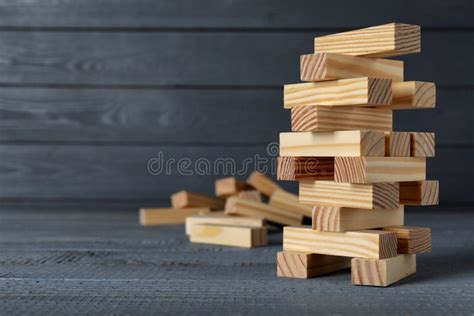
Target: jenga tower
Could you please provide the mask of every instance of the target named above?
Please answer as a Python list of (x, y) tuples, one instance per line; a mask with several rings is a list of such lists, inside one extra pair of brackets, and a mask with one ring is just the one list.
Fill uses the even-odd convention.
[(404, 205), (438, 205), (438, 181), (426, 181), (426, 157), (433, 157), (435, 152), (434, 133), (392, 132), (392, 110), (434, 108), (436, 91), (434, 82), (404, 81), (404, 62), (385, 58), (420, 52), (420, 26), (392, 23), (378, 26), (315, 38), (315, 54), (301, 55), (300, 66), (301, 83), (284, 85), (284, 108), (291, 109), (291, 132), (280, 133), (280, 155), (278, 165), (278, 180), (299, 180), (299, 203), (313, 206), (312, 226), (284, 227), (283, 250), (277, 255), (278, 276), (308, 278), (351, 267), (352, 283), (358, 285), (386, 286), (416, 272), (416, 254), (431, 251), (431, 230), (427, 228), (404, 226)]

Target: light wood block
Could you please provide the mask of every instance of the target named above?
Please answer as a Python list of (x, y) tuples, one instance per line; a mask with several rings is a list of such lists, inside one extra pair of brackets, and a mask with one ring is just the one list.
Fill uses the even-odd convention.
[(183, 208), (179, 209), (171, 208), (141, 208), (139, 211), (139, 221), (141, 225), (146, 226), (152, 226), (170, 224), (184, 224), (186, 217), (194, 215), (203, 214), (210, 212), (210, 208), (202, 207), (200, 208)]
[(410, 136), (411, 156), (416, 157), (435, 157), (435, 133), (417, 132), (410, 132)]
[(376, 108), (383, 109), (401, 110), (406, 109), (417, 109), (434, 108), (436, 105), (436, 87), (434, 83), (430, 82), (410, 81), (406, 82), (392, 82), (392, 103), (388, 105), (380, 105)]
[(348, 257), (357, 257), (381, 259), (393, 257), (397, 255), (396, 233), (377, 230), (367, 230), (344, 232), (327, 232), (317, 231), (308, 226), (294, 227), (288, 226), (284, 227), (283, 238), (283, 250), (288, 251), (294, 251)]
[(383, 231), (388, 231), (395, 232), (397, 235), (398, 253), (408, 254), (423, 253), (427, 253), (431, 252), (431, 229), (422, 227), (402, 226), (394, 226), (390, 227), (383, 227)]
[(313, 54), (300, 55), (300, 77), (301, 81), (318, 81), (364, 77), (386, 78), (395, 81), (403, 81), (404, 75), (404, 65), (402, 61), (385, 59), (379, 59), (346, 55), (333, 53), (317, 53)]
[(335, 206), (356, 208), (371, 209), (383, 208), (384, 209), (393, 209), (399, 207), (399, 188), (398, 183), (384, 183), (362, 184), (339, 183), (328, 181), (301, 181), (299, 184), (299, 200), (301, 204)]
[(379, 57), (388, 57), (421, 52), (421, 33), (420, 26), (407, 24), (395, 23), (386, 24), (324, 36), (314, 38), (315, 52), (327, 52), (336, 53), (354, 56)]
[(439, 182), (436, 180), (424, 180), (426, 181), (404, 182), (400, 182), (400, 204), (407, 205), (439, 205)]
[(290, 84), (284, 85), (284, 108), (288, 109), (297, 106), (312, 106), (316, 105), (337, 106), (367, 106), (390, 105), (392, 102), (392, 80), (388, 79), (365, 77), (360, 78), (344, 79), (330, 81), (306, 83)]
[(357, 230), (372, 229), (387, 226), (394, 226), (403, 225), (404, 221), (404, 207), (400, 206), (395, 209), (377, 209), (373, 210), (328, 206), (314, 206), (312, 216), (312, 227), (314, 230), (335, 232), (341, 232), (353, 230)]
[(260, 202), (262, 201), (262, 196), (260, 192), (256, 190), (245, 190), (241, 191), (234, 196), (236, 196), (240, 198)]
[(388, 286), (415, 273), (416, 271), (416, 255), (412, 254), (402, 254), (392, 258), (378, 260), (374, 259), (354, 258), (352, 259), (351, 270), (351, 274), (352, 284), (356, 285), (377, 286)]
[(171, 198), (172, 207), (175, 208), (203, 207), (208, 207), (212, 209), (217, 209), (215, 210), (223, 209), (226, 201), (220, 198), (212, 197), (201, 194), (184, 191), (180, 191), (172, 195)]
[(354, 183), (366, 183), (389, 182), (412, 181), (425, 180), (426, 176), (426, 158), (412, 157), (335, 157), (335, 182)]
[(267, 245), (267, 227), (248, 227), (211, 224), (198, 224), (196, 225), (190, 226), (190, 241), (194, 243), (201, 243), (217, 245), (230, 246), (249, 248), (263, 246)]
[(392, 111), (374, 108), (347, 107), (349, 108), (339, 107), (317, 106), (296, 106), (291, 108), (291, 121), (292, 131), (310, 132), (348, 130), (361, 130), (388, 131), (392, 131)]
[(321, 157), (348, 156), (384, 156), (385, 151), (384, 138), (384, 133), (379, 131), (336, 131), (334, 132), (296, 132), (280, 133), (280, 156)]
[(385, 157), (410, 157), (410, 132), (385, 132)]
[(334, 157), (278, 157), (277, 162), (277, 180), (288, 180), (292, 181), (299, 180), (334, 180)]
[(202, 215), (188, 216), (185, 221), (186, 225), (186, 234), (190, 236), (192, 227), (191, 226), (199, 224), (213, 224), (233, 226), (259, 227), (264, 227), (266, 223), (264, 219), (260, 218), (243, 216), (231, 216), (224, 213), (226, 212), (215, 212)]
[(250, 189), (250, 187), (248, 184), (233, 177), (229, 177), (227, 178), (219, 179), (215, 181), (215, 192), (216, 196), (222, 197), (226, 197), (237, 194), (239, 192), (243, 190)]
[(249, 184), (258, 191), (267, 196), (270, 196), (273, 192), (275, 190), (280, 189), (282, 188), (268, 177), (260, 172), (254, 171), (249, 177), (247, 180), (248, 185)]
[(277, 252), (277, 276), (281, 277), (298, 278), (307, 279), (331, 273), (345, 269), (351, 266), (351, 259), (346, 257), (332, 256), (314, 254), (301, 252), (285, 251)]
[(238, 215), (258, 217), (267, 219), (269, 221), (283, 225), (298, 225), (302, 223), (303, 219), (303, 215), (297, 213), (293, 211), (287, 209), (283, 209), (270, 205), (258, 202), (242, 199), (235, 197), (229, 197), (227, 201), (225, 209), (226, 213), (232, 215)]
[(269, 202), (270, 205), (280, 209), (284, 209), (293, 212), (303, 215), (303, 216), (311, 218), (312, 214), (312, 208), (311, 206), (299, 203), (298, 196), (289, 192), (282, 190), (275, 190), (271, 196)]

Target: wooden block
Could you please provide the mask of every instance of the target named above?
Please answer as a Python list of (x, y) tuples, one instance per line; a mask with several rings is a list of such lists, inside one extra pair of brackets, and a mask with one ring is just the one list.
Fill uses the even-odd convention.
[(421, 52), (421, 33), (420, 26), (407, 24), (395, 23), (381, 25), (314, 38), (315, 52), (329, 52), (355, 56), (378, 57), (388, 57)]
[(237, 197), (254, 201), (260, 202), (262, 201), (262, 197), (260, 192), (256, 190), (243, 190), (236, 194)]
[(299, 180), (334, 180), (334, 157), (278, 157), (277, 162), (277, 180), (288, 180), (292, 181)]
[(390, 105), (392, 102), (392, 80), (388, 79), (364, 77), (359, 78), (335, 80), (331, 81), (292, 84), (284, 85), (284, 108), (288, 109), (297, 106), (312, 106), (316, 105), (337, 106), (367, 106)]
[(231, 216), (224, 213), (226, 212), (214, 212), (203, 215), (195, 216), (188, 216), (185, 221), (186, 225), (186, 234), (190, 235), (192, 227), (191, 226), (198, 224), (215, 224), (233, 226), (260, 227), (264, 227), (266, 223), (264, 219), (260, 218), (243, 216)]
[(434, 108), (436, 105), (436, 87), (434, 83), (430, 82), (409, 81), (407, 82), (392, 82), (392, 103), (388, 105), (380, 105), (376, 108), (385, 109), (399, 110), (406, 109), (415, 109)]
[(373, 210), (328, 206), (314, 206), (312, 216), (312, 227), (314, 230), (335, 232), (342, 232), (352, 230), (357, 230), (372, 229), (387, 226), (394, 226), (403, 225), (404, 221), (404, 207), (400, 206), (395, 209), (377, 209)]
[(303, 215), (303, 216), (311, 218), (312, 214), (312, 207), (308, 205), (301, 204), (299, 201), (298, 196), (289, 192), (282, 190), (275, 190), (271, 196), (269, 202), (270, 205), (280, 209), (283, 209)]
[(269, 178), (260, 172), (254, 171), (249, 177), (247, 180), (248, 185), (249, 184), (258, 191), (267, 196), (270, 196), (273, 192), (274, 190), (281, 189), (281, 187)]
[(277, 274), (279, 277), (302, 278), (306, 279), (323, 275), (345, 269), (351, 266), (351, 262), (350, 258), (345, 257), (321, 255), (301, 252), (285, 251), (277, 252)]
[(210, 224), (197, 224), (190, 227), (190, 241), (194, 243), (201, 243), (219, 245), (241, 247), (249, 248), (263, 246), (267, 245), (267, 227), (251, 227)]
[(141, 225), (146, 226), (151, 226), (169, 224), (184, 224), (186, 217), (199, 214), (204, 214), (210, 212), (210, 208), (204, 207), (199, 208), (183, 208), (179, 209), (171, 208), (141, 208), (139, 211), (139, 221)]
[(219, 179), (215, 181), (215, 192), (216, 196), (222, 197), (226, 197), (237, 194), (239, 192), (243, 190), (250, 189), (250, 187), (248, 184), (233, 177), (229, 177), (227, 178)]
[(354, 183), (398, 182), (403, 181), (412, 181), (425, 180), (426, 176), (426, 158), (412, 157), (335, 157), (335, 182)]
[(280, 156), (334, 157), (335, 156), (384, 156), (385, 149), (384, 140), (384, 133), (379, 131), (336, 131), (334, 132), (296, 132), (280, 133)]
[(404, 182), (400, 182), (400, 204), (407, 205), (439, 205), (439, 182), (436, 180), (424, 180), (426, 181)]
[(385, 157), (410, 157), (410, 132), (385, 132)]
[(196, 193), (189, 192), (185, 191), (181, 191), (172, 195), (171, 198), (172, 207), (175, 208), (203, 207), (208, 207), (212, 209), (217, 209), (215, 210), (223, 209), (225, 204), (225, 200), (220, 198), (212, 197)]
[(283, 225), (298, 225), (302, 223), (303, 219), (303, 215), (297, 213), (291, 210), (283, 209), (270, 205), (258, 202), (243, 199), (236, 197), (231, 197), (227, 199), (225, 210), (227, 214), (234, 215), (252, 216), (266, 219), (269, 221)]
[(354, 258), (352, 259), (351, 270), (351, 274), (352, 284), (356, 285), (379, 286), (388, 286), (416, 272), (416, 255), (412, 254), (402, 254), (392, 258), (378, 260), (374, 259)]
[(291, 108), (291, 121), (292, 131), (312, 132), (327, 131), (350, 130), (361, 130), (388, 131), (392, 131), (392, 111), (388, 110), (373, 108), (347, 107), (349, 108), (339, 107), (317, 106), (296, 106)]
[(431, 229), (422, 227), (402, 226), (394, 226), (390, 227), (383, 227), (383, 231), (388, 231), (395, 232), (397, 235), (398, 253), (408, 254), (423, 253), (427, 253), (431, 252)]
[(380, 259), (393, 257), (397, 255), (397, 248), (396, 233), (377, 230), (365, 230), (345, 232), (327, 232), (317, 231), (308, 226), (295, 227), (291, 226), (284, 227), (283, 238), (283, 250), (288, 251), (294, 251), (348, 257), (358, 257)]
[(319, 81), (339, 79), (345, 79), (363, 77), (386, 78), (395, 81), (403, 81), (404, 75), (404, 65), (402, 61), (385, 59), (379, 59), (346, 55), (333, 53), (317, 53), (313, 54), (300, 55), (300, 77), (301, 81)]
[(410, 136), (411, 156), (416, 157), (435, 157), (435, 133), (417, 132), (410, 132)]
[(301, 181), (299, 184), (299, 199), (300, 203), (312, 205), (322, 205), (348, 207), (354, 208), (373, 209), (381, 208), (386, 209), (393, 209), (399, 207), (399, 188), (398, 183), (384, 183), (362, 184), (339, 183), (328, 181)]

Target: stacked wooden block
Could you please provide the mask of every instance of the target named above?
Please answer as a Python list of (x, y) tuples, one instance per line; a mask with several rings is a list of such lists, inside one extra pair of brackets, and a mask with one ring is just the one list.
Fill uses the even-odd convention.
[(386, 286), (414, 273), (416, 269), (416, 254), (431, 251), (431, 232), (429, 228), (404, 226), (404, 205), (433, 205), (438, 203), (438, 182), (426, 180), (426, 158), (435, 156), (434, 133), (393, 132), (392, 114), (393, 110), (435, 108), (436, 92), (434, 82), (404, 81), (404, 62), (385, 58), (420, 51), (420, 26), (393, 23), (384, 25), (315, 38), (315, 53), (301, 56), (300, 62), (301, 80), (307, 83), (284, 85), (284, 107), (291, 110), (291, 132), (280, 134), (280, 155), (278, 163), (278, 179), (299, 181), (299, 202), (313, 207), (312, 226), (284, 227), (283, 250), (277, 257), (278, 276), (308, 278), (340, 270), (351, 266), (353, 284), (362, 285)]

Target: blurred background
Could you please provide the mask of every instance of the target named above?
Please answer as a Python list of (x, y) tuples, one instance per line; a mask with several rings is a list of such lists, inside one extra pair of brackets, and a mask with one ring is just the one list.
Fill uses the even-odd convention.
[(437, 108), (432, 110), (400, 111), (395, 114), (396, 130), (436, 132), (436, 157), (428, 161), (428, 179), (440, 179), (442, 205), (473, 204), (474, 150), (474, 60), (474, 3), (468, 0), (400, 1), (228, 0), (18, 0), (12, 1), (2, 0), (0, 6), (0, 199), (3, 205), (80, 206), (119, 206), (169, 205), (169, 194), (183, 189), (212, 194), (215, 176), (180, 176), (175, 170), (168, 176), (150, 174), (147, 169), (148, 161), (162, 152), (165, 158), (232, 158), (239, 162), (256, 154), (265, 155), (267, 144), (278, 140), (278, 132), (290, 130), (290, 113), (282, 108), (282, 84), (299, 82), (299, 55), (313, 52), (313, 37), (322, 35), (395, 21), (422, 25), (422, 53), (403, 57), (406, 80), (432, 81), (437, 84)]

